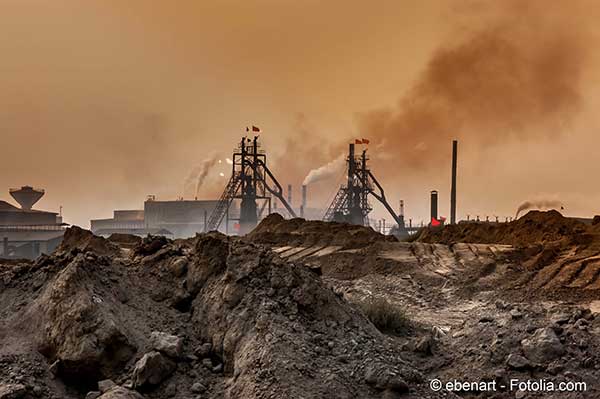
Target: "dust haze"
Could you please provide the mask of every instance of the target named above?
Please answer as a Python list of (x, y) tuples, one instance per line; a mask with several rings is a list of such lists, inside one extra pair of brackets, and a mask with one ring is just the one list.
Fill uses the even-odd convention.
[[(600, 14), (599, 6), (587, 1), (565, 3), (468, 1), (370, 2), (274, 2), (270, 0), (166, 3), (99, 1), (22, 2), (5, 0), (0, 18), (5, 34), (0, 40), (3, 62), (0, 78), (0, 121), (3, 149), (0, 189), (28, 184), (46, 188), (47, 194), (37, 207), (56, 211), (62, 204), (66, 221), (87, 226), (90, 218), (110, 217), (113, 209), (139, 208), (148, 193), (166, 199), (193, 195), (182, 183), (212, 153), (225, 160), (248, 124), (259, 125), (274, 171), (282, 184), (300, 185), (309, 172), (336, 159), (354, 136), (369, 137), (373, 169), (393, 200), (405, 198), (408, 212), (417, 220), (427, 214), (427, 191), (438, 188), (443, 199), (449, 183), (449, 147), (451, 138), (460, 139), (459, 215), (481, 213), (512, 215), (523, 199), (547, 194), (561, 197), (574, 214), (593, 214), (600, 195), (597, 189), (585, 183), (584, 176), (600, 172), (600, 166), (580, 155), (597, 144), (598, 117), (592, 111), (598, 102), (596, 49), (599, 34), (593, 22)], [(213, 165), (197, 195), (201, 198), (218, 196), (229, 168), (225, 162)], [(325, 206), (337, 181), (333, 176), (310, 187), (309, 206)]]

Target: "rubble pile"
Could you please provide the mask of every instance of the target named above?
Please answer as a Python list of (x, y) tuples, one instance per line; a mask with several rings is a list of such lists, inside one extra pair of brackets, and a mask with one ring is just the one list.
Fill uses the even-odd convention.
[[(281, 257), (309, 264), (322, 270), (323, 279), (350, 301), (358, 303), (380, 298), (397, 307), (407, 316), (410, 326), (404, 333), (392, 338), (402, 357), (419, 370), (428, 380), (486, 382), (495, 382), (499, 389), (494, 392), (483, 392), (476, 389), (459, 393), (462, 398), (592, 398), (600, 395), (596, 377), (600, 368), (600, 277), (600, 248), (595, 247), (596, 239), (588, 226), (564, 218), (554, 212), (533, 212), (508, 229), (485, 234), (487, 226), (477, 228), (468, 238), (489, 243), (455, 243), (442, 231), (435, 232), (450, 243), (376, 241), (358, 250), (344, 250), (320, 251), (323, 243), (315, 242), (316, 254), (300, 240), (290, 242), (273, 240), (272, 246)], [(543, 380), (554, 383), (586, 383), (586, 391), (533, 393), (520, 390), (501, 389), (501, 385), (508, 386), (511, 380)]]
[(409, 393), (421, 398), (436, 398), (442, 395), (430, 391), (423, 374), (401, 358), (393, 341), (378, 331), (358, 309), (332, 290), (308, 267), (282, 259), (263, 245), (214, 233), (200, 235), (193, 239), (172, 241), (161, 237), (147, 237), (128, 250), (79, 228), (70, 228), (63, 243), (53, 255), (39, 257), (36, 261), (0, 265), (0, 398), (133, 398), (309, 398), (324, 397), (347, 398), (395, 398)]
[[(460, 397), (511, 398), (583, 398), (600, 396), (600, 388), (594, 386), (600, 367), (600, 248), (594, 234), (600, 223), (588, 227), (551, 212), (533, 212), (507, 226), (452, 226), (423, 233), (416, 242), (401, 242), (381, 235), (368, 228), (270, 216), (246, 237), (229, 237), (213, 232), (182, 241), (150, 236), (143, 239), (118, 235), (105, 240), (77, 227), (69, 229), (61, 246), (52, 254), (30, 261), (0, 261), (0, 399), (17, 398), (87, 399), (230, 398), (458, 398), (453, 392), (430, 390), (430, 380), (493, 381), (503, 385), (511, 379), (546, 379), (554, 381), (586, 382), (588, 391), (527, 396), (523, 391), (462, 392)], [(406, 328), (380, 331), (366, 317), (400, 315)], [(363, 303), (376, 303), (383, 298), (386, 308), (365, 310)], [(487, 241), (491, 244), (454, 243), (462, 236), (467, 241)]]
[(452, 225), (447, 225), (441, 228), (424, 228), (415, 239), (420, 242), (448, 244), (461, 243), (485, 243), (506, 244), (520, 247), (530, 245), (564, 240), (565, 244), (585, 240), (583, 236), (587, 234), (590, 228), (581, 222), (563, 217), (560, 213), (554, 210), (549, 211), (531, 211), (522, 217), (514, 221), (506, 223), (464, 222)]
[(344, 223), (316, 221), (308, 221), (299, 218), (287, 220), (278, 214), (272, 214), (267, 217), (246, 237), (249, 241), (269, 245), (300, 245), (304, 246), (319, 245), (332, 245), (339, 246), (343, 249), (350, 249), (361, 248), (377, 242), (397, 242), (396, 237), (383, 235), (368, 227), (352, 225)]

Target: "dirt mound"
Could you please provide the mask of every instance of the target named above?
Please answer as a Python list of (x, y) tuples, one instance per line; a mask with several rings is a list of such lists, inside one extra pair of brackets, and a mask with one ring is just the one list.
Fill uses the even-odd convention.
[(398, 349), (369, 322), (360, 311), (335, 293), (309, 268), (287, 262), (262, 246), (214, 233), (201, 235), (193, 239), (173, 241), (148, 237), (126, 256), (108, 241), (94, 237), (79, 229), (70, 229), (62, 246), (55, 254), (28, 266), (20, 273), (7, 275), (0, 292), (0, 364), (10, 364), (11, 373), (0, 373), (0, 387), (23, 386), (27, 393), (44, 397), (83, 398), (88, 391), (107, 392), (101, 397), (117, 397), (115, 391), (124, 392), (122, 397), (140, 397), (130, 390), (134, 389), (147, 398), (192, 398), (240, 398), (307, 397), (367, 398), (394, 397), (410, 390), (418, 397), (440, 397), (430, 391), (421, 374), (399, 357)]
[(118, 245), (125, 248), (132, 248), (141, 243), (142, 239), (141, 237), (130, 234), (117, 233), (113, 233), (107, 238), (110, 242)]
[(271, 245), (292, 245), (297, 246), (330, 245), (340, 246), (344, 249), (350, 249), (361, 248), (377, 242), (396, 242), (396, 238), (378, 233), (368, 227), (359, 226), (342, 223), (317, 221), (309, 221), (298, 218), (287, 220), (278, 214), (271, 214), (262, 221), (246, 238), (253, 242)]
[(118, 251), (118, 247), (102, 237), (96, 236), (88, 230), (85, 230), (77, 226), (74, 226), (67, 229), (63, 237), (63, 240), (58, 249), (59, 252), (66, 252), (74, 250), (82, 252), (91, 251), (97, 254), (104, 255), (114, 254)]
[(507, 223), (464, 222), (453, 225), (448, 225), (441, 228), (425, 228), (419, 234), (415, 241), (430, 243), (452, 244), (460, 242), (468, 243), (497, 244), (507, 244), (520, 247), (563, 240), (567, 244), (585, 241), (588, 228), (585, 224), (562, 216), (559, 212), (552, 210), (550, 211), (531, 211), (517, 220)]

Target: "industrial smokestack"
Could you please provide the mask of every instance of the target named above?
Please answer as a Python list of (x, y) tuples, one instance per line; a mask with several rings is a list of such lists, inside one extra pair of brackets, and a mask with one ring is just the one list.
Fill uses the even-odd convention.
[(303, 219), (305, 215), (305, 211), (307, 203), (307, 185), (302, 185), (301, 188), (302, 192), (301, 190), (302, 199), (300, 211), (301, 215), (301, 216)]
[(431, 216), (433, 222), (434, 218), (436, 221), (438, 218), (438, 191), (432, 189), (431, 194)]
[(306, 208), (307, 202), (307, 187), (306, 185), (302, 185), (302, 205), (305, 209)]
[(403, 217), (404, 215), (404, 202), (405, 201), (401, 200), (400, 201), (399, 216)]
[(292, 185), (290, 184), (288, 184), (287, 191), (287, 201), (290, 206), (292, 206)]
[(457, 149), (458, 141), (453, 139), (452, 146), (452, 159), (451, 192), (450, 215), (450, 223), (455, 225), (456, 221), (456, 190), (457, 168)]

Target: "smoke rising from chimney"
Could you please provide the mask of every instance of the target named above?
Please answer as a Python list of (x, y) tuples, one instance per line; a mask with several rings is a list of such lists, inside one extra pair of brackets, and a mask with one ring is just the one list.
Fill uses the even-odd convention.
[(562, 202), (556, 200), (543, 199), (539, 200), (526, 201), (519, 205), (518, 210), (517, 208), (515, 219), (519, 217), (520, 213), (526, 211), (533, 209), (561, 209), (563, 206)]
[(419, 78), (408, 93), (400, 99), (396, 107), (376, 110), (358, 115), (359, 129), (376, 144), (386, 141), (385, 151), (395, 154), (395, 159), (411, 167), (436, 166), (448, 159), (446, 152), (440, 150), (453, 138), (465, 138), (469, 142), (481, 146), (498, 144), (510, 139), (528, 139), (561, 133), (577, 114), (581, 106), (580, 79), (585, 63), (583, 34), (563, 19), (552, 18), (552, 12), (561, 12), (555, 9), (548, 11), (543, 3), (520, 4), (515, 2), (502, 2), (501, 17), (495, 18), (474, 31), (437, 49)]
[(341, 154), (340, 156), (326, 164), (319, 167), (310, 171), (306, 176), (303, 181), (302, 185), (306, 185), (334, 177), (342, 171), (344, 167), (345, 161), (345, 154)]
[(194, 197), (199, 197), (200, 190), (207, 176), (211, 169), (215, 166), (218, 161), (217, 155), (213, 155), (204, 160), (198, 165), (194, 167), (185, 180), (184, 187), (185, 193), (190, 193), (193, 189)]

